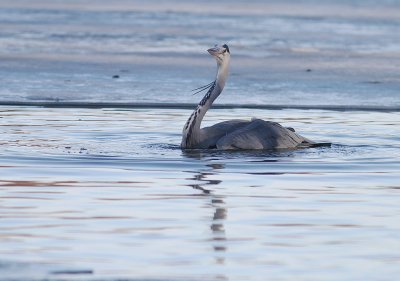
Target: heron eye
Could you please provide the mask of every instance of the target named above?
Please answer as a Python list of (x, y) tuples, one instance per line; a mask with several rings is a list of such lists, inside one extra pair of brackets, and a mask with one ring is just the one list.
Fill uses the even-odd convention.
[(223, 52), (224, 53), (228, 52), (227, 51), (226, 48)]

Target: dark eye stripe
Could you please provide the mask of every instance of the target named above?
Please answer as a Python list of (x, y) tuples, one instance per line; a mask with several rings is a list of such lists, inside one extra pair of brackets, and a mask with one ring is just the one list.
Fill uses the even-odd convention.
[(229, 54), (230, 52), (229, 48), (227, 44), (225, 44), (221, 47), (224, 47), (227, 51)]

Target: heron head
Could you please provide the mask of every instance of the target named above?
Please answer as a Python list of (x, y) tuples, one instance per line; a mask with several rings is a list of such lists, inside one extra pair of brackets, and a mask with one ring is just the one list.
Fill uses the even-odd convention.
[(224, 63), (224, 62), (229, 60), (230, 54), (229, 48), (228, 45), (225, 44), (221, 46), (217, 45), (214, 46), (214, 47), (207, 50), (211, 56), (212, 55), (216, 59), (218, 63)]

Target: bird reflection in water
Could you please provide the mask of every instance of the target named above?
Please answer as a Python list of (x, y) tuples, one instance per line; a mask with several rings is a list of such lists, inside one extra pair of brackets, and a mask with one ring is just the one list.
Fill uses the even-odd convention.
[[(212, 220), (211, 227), (212, 235), (212, 239), (214, 242), (213, 249), (217, 252), (223, 251), (224, 253), (226, 250), (226, 234), (224, 226), (224, 221), (227, 216), (227, 211), (225, 207), (225, 202), (219, 198), (215, 198), (211, 200), (212, 207), (214, 207), (214, 214)], [(217, 256), (215, 261), (219, 264), (223, 264), (225, 260), (223, 256)]]
[[(215, 257), (215, 262), (218, 264), (225, 264), (225, 257), (224, 252), (227, 252), (226, 241), (226, 233), (224, 223), (227, 217), (227, 211), (225, 202), (223, 196), (214, 194), (211, 188), (221, 183), (221, 180), (215, 180), (207, 179), (208, 176), (218, 174), (218, 170), (223, 169), (225, 164), (211, 163), (206, 165), (207, 168), (198, 171), (190, 178), (187, 180), (195, 180), (201, 184), (196, 184), (188, 185), (191, 187), (202, 192), (206, 196), (210, 197), (210, 202), (209, 206), (213, 209), (213, 214), (210, 225), (212, 246), (216, 254)], [(201, 159), (201, 154), (194, 154), (186, 154), (184, 155), (193, 158)]]

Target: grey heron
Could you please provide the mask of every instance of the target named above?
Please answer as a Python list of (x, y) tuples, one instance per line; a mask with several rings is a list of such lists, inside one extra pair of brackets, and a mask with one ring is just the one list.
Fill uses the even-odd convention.
[(290, 149), (314, 146), (317, 144), (296, 133), (294, 129), (284, 127), (278, 123), (259, 119), (245, 120), (232, 120), (221, 122), (209, 127), (201, 128), (201, 123), (206, 113), (216, 99), (221, 93), (225, 85), (228, 76), (230, 59), (230, 51), (228, 46), (225, 44), (221, 46), (215, 45), (215, 47), (208, 49), (208, 53), (216, 59), (218, 69), (215, 80), (208, 85), (195, 89), (199, 91), (208, 90), (188, 119), (183, 129), (182, 136), (181, 148), (186, 149), (202, 149), (215, 148), (223, 150), (242, 149)]

